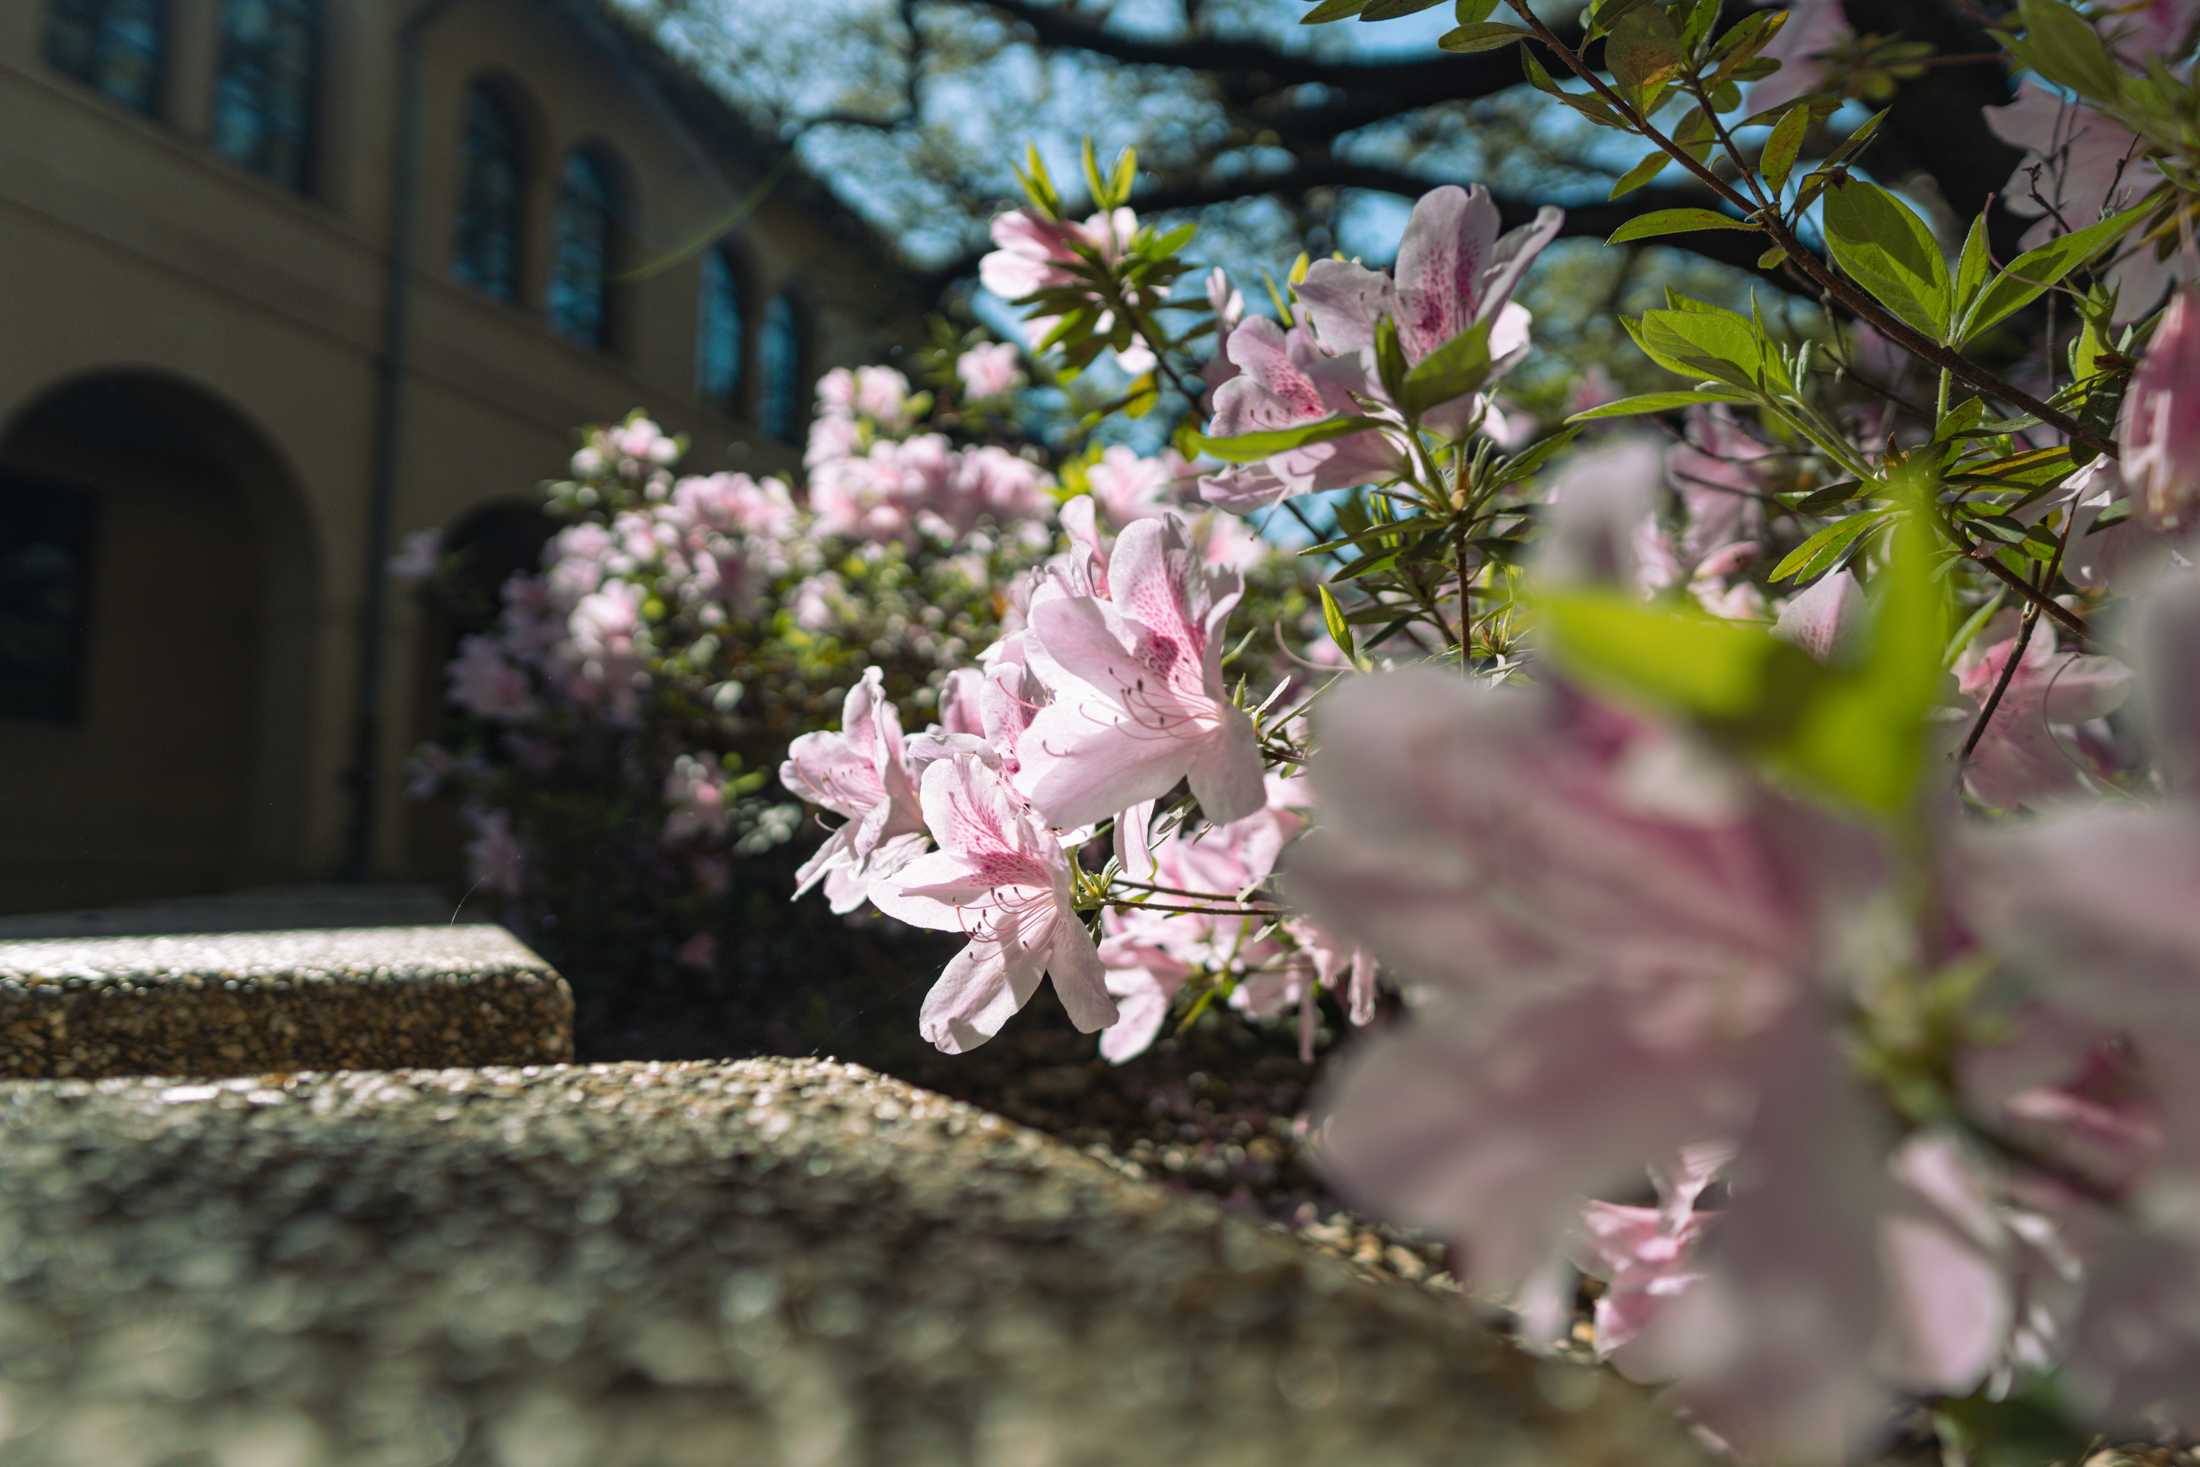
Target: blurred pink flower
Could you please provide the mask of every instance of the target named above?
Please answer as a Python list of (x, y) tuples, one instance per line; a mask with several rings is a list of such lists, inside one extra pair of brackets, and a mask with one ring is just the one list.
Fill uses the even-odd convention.
[(962, 353), (956, 361), (955, 370), (966, 394), (973, 400), (984, 400), (1006, 396), (1025, 383), (1019, 355), (1012, 343), (980, 343)]
[(461, 639), (458, 654), (446, 669), (450, 700), (464, 710), (487, 720), (510, 721), (534, 717), (540, 710), (527, 675), (519, 665), (509, 659), (493, 637), (477, 634)]
[(1762, 58), (1781, 62), (1778, 72), (1752, 85), (1744, 109), (1744, 116), (1764, 113), (1824, 87), (1828, 79), (1823, 56), (1846, 45), (1854, 37), (1840, 0), (1793, 0), (1784, 28), (1761, 53)]
[[(2010, 680), (1994, 716), (1963, 771), (1967, 787), (1985, 804), (2015, 810), (2084, 789), (2084, 775), (2105, 773), (2071, 738), (2058, 733), (2120, 709), (2129, 692), (2130, 674), (2126, 667), (2109, 657), (2058, 653), (2052, 625), (2043, 619)], [(2014, 632), (1981, 649), (1968, 649), (1956, 668), (1958, 690), (1982, 709), (2016, 651)]]
[(466, 847), (470, 880), (483, 889), (506, 896), (518, 896), (523, 892), (525, 853), (505, 810), (469, 810), (468, 818), (476, 834)]
[(2119, 466), (2139, 516), (2153, 528), (2165, 531), (2187, 529), (2196, 505), (2200, 505), (2200, 287), (2187, 285), (2175, 292), (2127, 389), (2118, 429), (2121, 451)]

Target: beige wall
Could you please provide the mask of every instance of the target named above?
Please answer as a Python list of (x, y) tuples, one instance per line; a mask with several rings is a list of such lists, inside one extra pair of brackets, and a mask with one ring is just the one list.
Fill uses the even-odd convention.
[[(202, 884), (333, 872), (342, 852), (370, 491), (398, 77), (398, 0), (329, 0), (315, 197), (303, 199), (207, 151), (219, 0), (176, 0), (164, 116), (140, 118), (47, 68), (41, 50), (45, 0), (0, 3), (0, 458), (99, 490), (115, 566), (151, 539), (179, 549), (102, 588), (92, 639), (95, 685), (157, 686), (124, 673), (163, 627), (203, 615), (193, 638), (223, 636), (220, 704), (250, 703), (248, 808), (234, 833), (219, 810), (233, 762), (207, 751), (237, 736), (204, 735), (190, 770), (117, 767), (89, 752), (105, 734), (0, 720), (0, 908), (47, 857), (56, 810), (105, 810), (80, 843), (88, 869), (109, 858), (118, 872), (138, 858), (116, 808), (143, 826), (207, 832)], [(814, 306), (816, 363), (859, 361), (915, 329), (905, 296), (885, 294), (888, 264), (783, 197), (736, 221), (733, 210), (769, 160), (707, 157), (649, 91), (537, 0), (456, 0), (426, 45), (417, 273), (394, 530), (443, 525), (558, 471), (578, 424), (644, 406), (697, 439), (697, 463), (783, 469), (793, 454), (693, 399), (697, 262), (681, 250), (730, 225), (763, 296), (792, 282)], [(535, 147), (521, 304), (490, 302), (450, 280), (464, 86), (492, 72), (524, 96)], [(549, 330), (541, 310), (556, 173), (567, 149), (584, 141), (609, 149), (630, 183), (628, 263), (670, 262), (618, 291), (613, 351), (578, 349)], [(11, 433), (65, 385), (119, 372), (188, 395), (250, 444), (227, 474), (147, 476), (95, 451)], [(407, 818), (396, 768), (421, 720), (423, 630), (404, 597), (391, 598), (378, 860), (395, 868)], [(190, 563), (210, 557), (241, 590), (211, 590)], [(99, 783), (143, 778), (146, 787), (121, 801)], [(239, 513), (264, 532), (242, 552)], [(147, 751), (164, 736), (150, 727), (136, 735)]]

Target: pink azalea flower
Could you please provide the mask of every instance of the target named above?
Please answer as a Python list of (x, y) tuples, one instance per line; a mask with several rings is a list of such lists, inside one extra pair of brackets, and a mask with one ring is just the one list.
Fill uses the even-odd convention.
[(794, 795), (846, 818), (798, 872), (797, 898), (822, 881), (833, 911), (845, 913), (859, 908), (875, 884), (914, 860), (925, 849), (925, 814), (906, 763), (898, 711), (884, 696), (882, 670), (872, 666), (846, 696), (840, 732), (813, 732), (794, 739), (780, 771), (780, 782)]
[(872, 901), (888, 914), (916, 926), (967, 933), (971, 941), (949, 965), (925, 999), (919, 1025), (925, 1038), (946, 1053), (962, 1053), (983, 1043), (1034, 996), (1042, 979), (1049, 977), (1072, 1022), (1083, 1032), (1099, 1031), (1119, 1018), (1091, 937), (1074, 908), (1069, 863), (1058, 837), (1043, 824), (997, 770), (973, 754), (933, 762), (924, 772), (922, 796), (924, 819), (939, 849), (915, 860), (872, 889)]
[(1693, 564), (1719, 546), (1758, 538), (1763, 534), (1765, 489), (1756, 467), (1772, 450), (1747, 433), (1726, 410), (1692, 408), (1687, 415), (1684, 439), (1666, 455), (1666, 474), (1682, 504), (1686, 523), (1678, 547), (1683, 559)]
[(709, 971), (717, 965), (718, 947), (715, 936), (708, 932), (697, 932), (686, 940), (675, 953), (674, 960), (679, 965), (700, 971)]
[(1780, 62), (1780, 70), (1753, 85), (1744, 108), (1747, 115), (1762, 114), (1826, 86), (1828, 67), (1820, 58), (1841, 48), (1854, 38), (1840, 0), (1796, 0), (1780, 33), (1761, 53), (1762, 57)]
[(2141, 70), (2152, 57), (2181, 58), (2190, 52), (2196, 21), (2200, 21), (2200, 4), (2193, 0), (2127, 0), (2111, 9), (2108, 31), (2112, 50), (2125, 65)]
[[(2128, 696), (2130, 676), (2125, 666), (2108, 657), (2057, 653), (2052, 625), (2043, 619), (2009, 682), (1994, 717), (1963, 771), (1966, 783), (1978, 800), (2002, 809), (2016, 809), (2080, 791), (2086, 774), (2101, 772), (2067, 734), (2074, 726), (2115, 713)], [(2010, 634), (1980, 652), (1968, 651), (1957, 667), (1958, 690), (1982, 709), (2015, 652), (2016, 638)]]
[[(1226, 353), (1242, 372), (1217, 388), (1209, 435), (1223, 437), (1291, 427), (1363, 411), (1355, 395), (1367, 396), (1374, 390), (1363, 363), (1356, 358), (1327, 355), (1302, 325), (1285, 332), (1266, 317), (1249, 317), (1230, 335)], [(1380, 430), (1372, 429), (1287, 450), (1257, 465), (1239, 465), (1201, 480), (1202, 496), (1210, 503), (1240, 513), (1274, 503), (1287, 495), (1345, 487), (1394, 478), (1403, 466), (1399, 451)]]
[(1092, 497), (1116, 528), (1166, 511), (1174, 497), (1173, 490), (1185, 466), (1173, 451), (1156, 458), (1143, 458), (1127, 446), (1110, 446), (1086, 472)]
[[(997, 215), (990, 230), (997, 249), (980, 259), (980, 283), (990, 292), (1014, 303), (1045, 289), (1077, 283), (1073, 268), (1080, 263), (1078, 248), (1084, 247), (1109, 264), (1123, 259), (1140, 227), (1134, 210), (1121, 208), (1094, 215), (1082, 223), (1049, 220), (1025, 208)], [(1134, 375), (1150, 371), (1157, 365), (1149, 349), (1137, 344), (1116, 354), (1124, 370)], [(1059, 317), (1040, 317), (1026, 320), (1023, 329), (1034, 347), (1051, 332)], [(1116, 325), (1112, 311), (1102, 310), (1094, 320), (1095, 333), (1105, 337)]]
[(665, 780), (663, 795), (669, 810), (663, 833), (664, 842), (672, 844), (724, 834), (731, 813), (725, 803), (724, 790), (713, 761), (690, 754), (681, 754), (675, 758)]
[(511, 897), (519, 896), (524, 889), (525, 853), (506, 811), (500, 810), (472, 810), (467, 813), (476, 835), (466, 847), (470, 880), (484, 890)]
[(2186, 529), (2200, 497), (2200, 300), (2200, 287), (2187, 285), (2176, 292), (2162, 316), (2147, 351), (2133, 375), (2122, 406), (2118, 432), (2121, 451), (2119, 466), (2141, 518), (2158, 531)]
[(955, 371), (966, 393), (973, 400), (984, 400), (1006, 396), (1025, 382), (1016, 348), (1010, 343), (981, 343), (958, 356)]
[(1298, 299), (1320, 342), (1332, 352), (1358, 352), (1372, 348), (1377, 322), (1385, 315), (1395, 320), (1407, 361), (1416, 364), (1472, 325), (1494, 322), (1490, 351), (1501, 363), (1526, 351), (1528, 315), (1510, 300), (1529, 264), (1555, 236), (1564, 218), (1561, 210), (1545, 207), (1531, 224), (1501, 236), (1497, 206), (1485, 188), (1446, 186), (1430, 191), (1416, 202), (1403, 235), (1393, 276), (1338, 260), (1316, 261), (1297, 288)]
[[(1682, 1148), (1675, 1166), (1650, 1168), (1658, 1200), (1654, 1208), (1591, 1200), (1581, 1211), (1575, 1266), (1608, 1284), (1595, 1307), (1595, 1347), (1599, 1359), (1610, 1359), (1647, 1330), (1663, 1305), (1701, 1277), (1697, 1249), (1711, 1216), (1696, 1211), (1696, 1202), (1733, 1158), (1732, 1147), (1710, 1143)], [(1627, 1356), (1620, 1355), (1620, 1369), (1628, 1373)]]
[(1224, 824), (1258, 811), (1264, 802), (1263, 768), (1250, 718), (1231, 704), (1222, 678), (1223, 628), (1244, 589), (1238, 576), (1203, 569), (1178, 516), (1134, 522), (1118, 538), (1108, 567), (1109, 600), (1073, 595), (1056, 586), (1043, 587), (1033, 598), (1029, 655), (1034, 671), (1055, 697), (1018, 739), (1019, 785), (1051, 822), (1067, 828), (1107, 818), (1142, 800), (1156, 798), (1187, 777), (1209, 820)]
[(1862, 629), (1865, 606), (1861, 584), (1850, 570), (1845, 568), (1820, 577), (1811, 587), (1784, 602), (1779, 609), (1773, 633), (1823, 662), (1832, 662), (1847, 654)]
[[(2143, 159), (2144, 144), (2124, 126), (2028, 81), (2011, 105), (1983, 109), (1990, 130), (2005, 142), (2028, 153), (2000, 195), (2010, 211), (2039, 220), (2020, 242), (2027, 250), (2044, 245), (2068, 228), (2077, 228), (2136, 203), (2164, 181), (2159, 168)], [(2171, 284), (2191, 278), (2191, 268), (2181, 251), (2165, 255), (2152, 246), (2129, 249), (2107, 274), (2118, 292), (2116, 319), (2129, 322), (2151, 311)]]
[(462, 639), (458, 654), (446, 669), (451, 702), (480, 718), (509, 722), (533, 717), (540, 711), (525, 670), (507, 657), (495, 638), (476, 634)]

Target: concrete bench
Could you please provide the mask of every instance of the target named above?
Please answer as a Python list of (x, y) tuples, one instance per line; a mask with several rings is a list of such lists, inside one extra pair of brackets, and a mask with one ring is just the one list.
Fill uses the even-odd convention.
[(1706, 1460), (1669, 1419), (1616, 1377), (1519, 1355), (1474, 1321), (1463, 1304), (1408, 1285), (1364, 1283), (1342, 1259), (1118, 1172), (1036, 1132), (862, 1069), (812, 1059), (0, 1086), (0, 1459), (15, 1467), (149, 1467), (182, 1460), (315, 1467), (398, 1461), (517, 1467), (675, 1467), (679, 1464), (966, 1464), (1432, 1467), (1702, 1467)]
[(0, 1078), (43, 1079), (155, 1075), (227, 1076), (286, 1071), (552, 1063), (572, 1057), (572, 996), (561, 976), (500, 926), (473, 924), (87, 937), (0, 938)]

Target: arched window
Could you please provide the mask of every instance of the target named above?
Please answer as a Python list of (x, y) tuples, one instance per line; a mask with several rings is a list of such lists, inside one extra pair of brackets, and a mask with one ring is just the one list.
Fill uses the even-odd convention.
[(578, 344), (601, 349), (610, 343), (610, 289), (616, 267), (617, 236), (621, 211), (613, 167), (599, 152), (576, 148), (565, 160), (557, 208), (554, 253), (548, 299), (549, 318), (557, 333)]
[(222, 13), (222, 41), (214, 104), (212, 141), (215, 151), (270, 179), (304, 192), (311, 184), (321, 13), (320, 0), (225, 0)]
[(47, 15), (45, 50), (48, 61), (58, 70), (96, 88), (111, 99), (142, 113), (153, 115), (160, 107), (167, 27), (167, 0), (52, 0)]
[(787, 443), (799, 442), (802, 434), (808, 393), (807, 368), (808, 342), (803, 310), (791, 290), (782, 290), (766, 302), (759, 331), (760, 404), (759, 415), (762, 428), (769, 436)]
[(522, 215), (527, 167), (525, 143), (520, 121), (512, 106), (489, 85), (476, 82), (467, 93), (462, 144), (463, 171), (453, 271), (457, 279), (499, 300), (517, 301), (519, 290)]
[(726, 409), (737, 408), (741, 401), (747, 352), (747, 305), (743, 289), (743, 273), (730, 247), (721, 245), (703, 254), (698, 315), (697, 383), (699, 397)]

